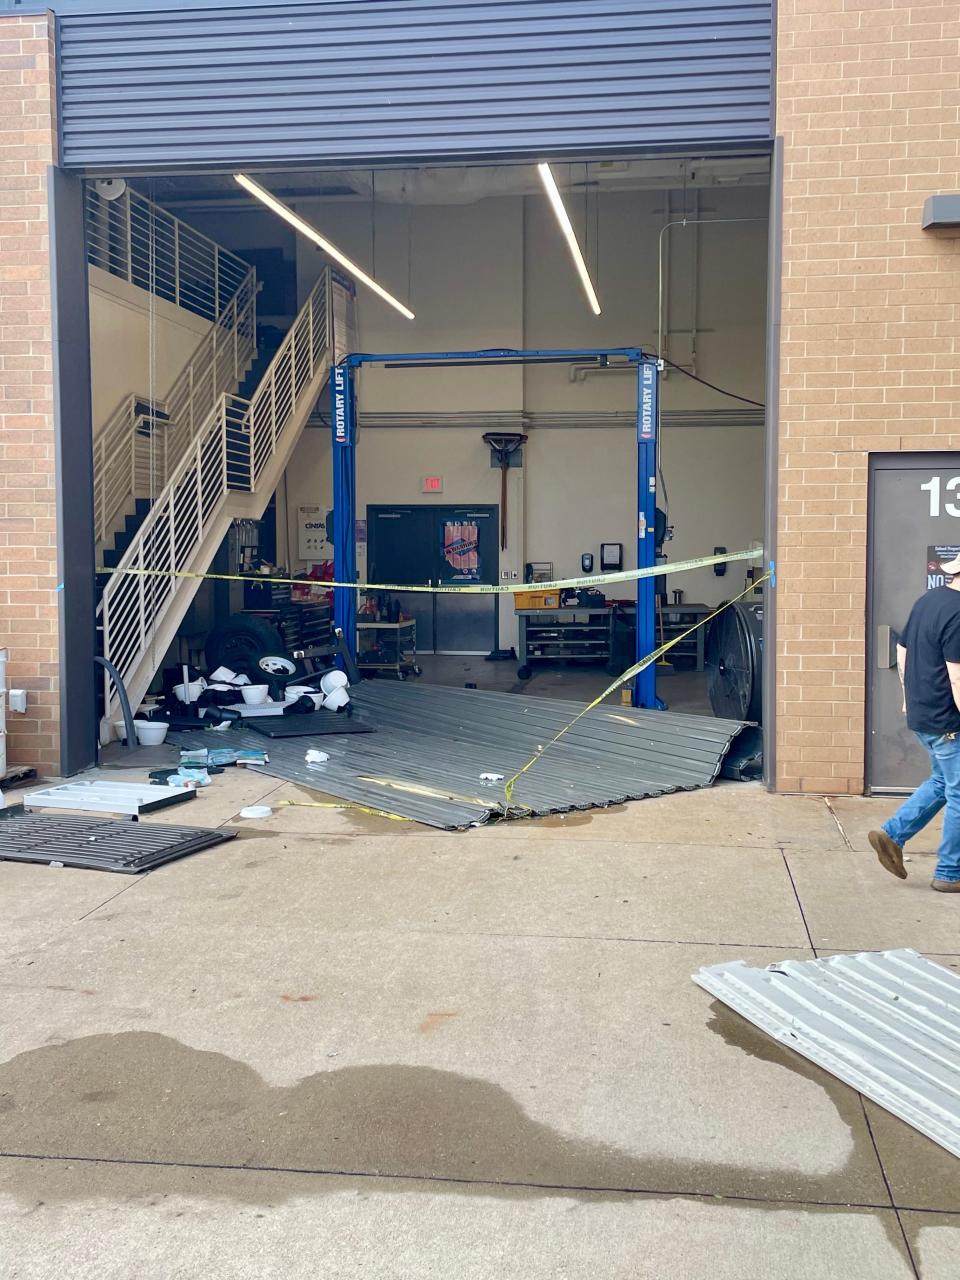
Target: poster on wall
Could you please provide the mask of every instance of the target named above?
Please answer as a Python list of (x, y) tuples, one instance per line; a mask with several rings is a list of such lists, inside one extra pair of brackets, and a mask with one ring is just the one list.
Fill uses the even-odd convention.
[(481, 565), (479, 553), (479, 529), (477, 523), (472, 521), (444, 521), (441, 532), (443, 558), (453, 571), (448, 580), (459, 582), (479, 582)]
[(300, 559), (309, 562), (316, 562), (328, 558), (331, 551), (326, 535), (326, 512), (318, 505), (299, 505), (298, 510), (298, 555)]
[(943, 563), (948, 563), (960, 556), (960, 546), (952, 545), (937, 545), (927, 547), (926, 586), (927, 591), (946, 584), (946, 576), (941, 567)]

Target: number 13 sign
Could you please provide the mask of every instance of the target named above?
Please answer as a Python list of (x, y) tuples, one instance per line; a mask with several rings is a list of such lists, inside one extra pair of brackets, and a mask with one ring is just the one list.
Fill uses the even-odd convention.
[(949, 494), (956, 494), (960, 486), (960, 475), (952, 477), (942, 485), (940, 476), (933, 476), (927, 483), (920, 485), (921, 491), (929, 493), (929, 513), (931, 518), (938, 518), (942, 513), (950, 517), (960, 518), (960, 507), (952, 501), (947, 501), (941, 505), (941, 487)]

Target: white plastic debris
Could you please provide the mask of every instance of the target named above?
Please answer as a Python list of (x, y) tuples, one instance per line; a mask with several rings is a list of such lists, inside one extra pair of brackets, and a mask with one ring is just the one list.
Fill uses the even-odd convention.
[(305, 759), (305, 763), (310, 766), (323, 764), (329, 760), (329, 755), (322, 751), (315, 749), (311, 749), (306, 752)]
[(272, 807), (265, 805), (252, 805), (241, 809), (239, 813), (239, 817), (245, 819), (261, 819), (271, 817), (273, 812)]
[(480, 775), (480, 781), (482, 785), (489, 786), (495, 785), (504, 781), (504, 775), (492, 772), (485, 772)]

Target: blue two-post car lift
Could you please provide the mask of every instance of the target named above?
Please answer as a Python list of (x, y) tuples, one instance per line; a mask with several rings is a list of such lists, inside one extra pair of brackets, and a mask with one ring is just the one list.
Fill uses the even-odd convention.
[[(356, 370), (364, 365), (383, 365), (392, 368), (550, 363), (607, 365), (611, 362), (633, 364), (637, 369), (636, 439), (637, 447), (638, 568), (652, 569), (656, 563), (655, 530), (659, 373), (659, 360), (637, 348), (555, 350), (523, 350), (503, 349), (425, 353), (349, 354), (332, 371), (333, 512), (335, 581), (346, 584), (357, 580), (356, 545), (356, 468), (357, 410)], [(636, 650), (638, 662), (655, 649), (655, 577), (647, 575), (637, 581)], [(351, 653), (355, 652), (356, 592), (346, 586), (334, 589), (335, 625), (340, 628)], [(633, 705), (653, 709), (664, 706), (657, 697), (655, 667), (652, 663), (634, 679)]]

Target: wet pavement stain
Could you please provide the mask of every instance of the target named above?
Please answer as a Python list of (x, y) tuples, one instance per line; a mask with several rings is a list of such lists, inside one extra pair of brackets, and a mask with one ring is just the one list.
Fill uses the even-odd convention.
[(572, 810), (564, 814), (557, 814), (533, 820), (533, 826), (539, 828), (564, 828), (585, 826), (591, 824), (600, 813), (621, 813), (626, 811), (627, 806), (623, 804), (611, 805), (604, 809), (597, 808), (587, 811)]
[[(614, 1198), (625, 1193), (754, 1197), (770, 1201), (806, 1201), (848, 1211), (846, 1202), (886, 1205), (873, 1152), (854, 1151), (845, 1169), (822, 1176), (701, 1161), (637, 1156), (616, 1147), (568, 1135), (532, 1119), (507, 1091), (489, 1081), (426, 1067), (382, 1064), (321, 1071), (285, 1088), (268, 1085), (251, 1067), (221, 1054), (194, 1049), (163, 1035), (144, 1031), (85, 1037), (24, 1052), (0, 1066), (0, 1156), (30, 1156), (7, 1165), (6, 1187), (25, 1202), (129, 1196), (131, 1187), (163, 1187), (165, 1194), (225, 1195), (251, 1203), (273, 1202), (304, 1193), (304, 1179), (286, 1181), (276, 1173), (330, 1173), (338, 1177), (309, 1179), (309, 1193), (320, 1195), (343, 1189), (343, 1178), (386, 1177), (392, 1191), (535, 1197), (559, 1190), (578, 1199)], [(228, 1192), (196, 1166), (259, 1171), (259, 1176), (230, 1179)], [(70, 1161), (87, 1161), (79, 1178), (71, 1169)], [(858, 1112), (857, 1095), (846, 1092)]]
[(423, 1021), (419, 1024), (418, 1029), (421, 1033), (429, 1033), (435, 1031), (447, 1021), (459, 1016), (458, 1011), (434, 1011), (427, 1014)]

